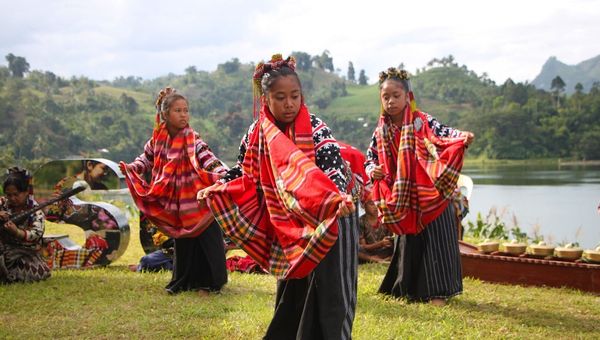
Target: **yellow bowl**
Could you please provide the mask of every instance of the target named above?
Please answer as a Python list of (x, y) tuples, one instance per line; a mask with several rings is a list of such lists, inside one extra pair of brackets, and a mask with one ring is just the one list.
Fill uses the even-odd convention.
[(499, 247), (499, 243), (497, 242), (482, 242), (484, 243), (479, 243), (477, 246), (478, 250), (483, 253), (492, 253), (490, 252), (498, 251)]
[(555, 256), (560, 258), (563, 259), (568, 259), (573, 260), (581, 258), (583, 251), (581, 248), (571, 248), (557, 247), (555, 250)]
[(600, 251), (590, 250), (585, 250), (583, 253), (583, 257), (591, 261), (596, 262), (600, 262)]
[(525, 253), (527, 246), (526, 244), (522, 243), (504, 243), (503, 246), (505, 250), (506, 253), (509, 253), (515, 255), (519, 255)]
[(554, 251), (555, 248), (551, 246), (531, 245), (529, 247), (529, 254), (531, 254), (537, 256), (549, 256), (553, 255)]

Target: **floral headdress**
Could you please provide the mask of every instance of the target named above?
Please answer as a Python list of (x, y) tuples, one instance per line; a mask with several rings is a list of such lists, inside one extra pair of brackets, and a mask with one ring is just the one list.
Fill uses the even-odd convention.
[(176, 91), (175, 89), (169, 86), (167, 86), (159, 92), (159, 93), (156, 100), (155, 105), (157, 111), (156, 115), (155, 130), (160, 125), (161, 119), (161, 112), (163, 112), (165, 108), (163, 106), (165, 100), (168, 96), (173, 94), (177, 92)]
[(256, 119), (257, 113), (257, 104), (260, 100), (260, 98), (264, 93), (261, 84), (263, 79), (270, 76), (269, 72), (273, 70), (279, 69), (283, 67), (287, 67), (294, 71), (295, 71), (296, 67), (296, 60), (293, 56), (289, 56), (285, 59), (283, 59), (282, 54), (274, 54), (271, 58), (271, 60), (266, 63), (262, 61), (258, 63), (253, 74), (253, 85), (254, 107), (254, 114)]
[(394, 67), (387, 68), (387, 71), (383, 71), (379, 73), (379, 83), (380, 87), (386, 80), (392, 79), (401, 80), (409, 86), (406, 90), (409, 97), (410, 103), (410, 107), (413, 112), (417, 110), (416, 103), (410, 80), (410, 74), (405, 70), (400, 70)]

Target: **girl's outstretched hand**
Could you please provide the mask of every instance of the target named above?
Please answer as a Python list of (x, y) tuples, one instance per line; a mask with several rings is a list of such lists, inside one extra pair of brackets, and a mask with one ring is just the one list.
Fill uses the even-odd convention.
[(127, 164), (122, 161), (120, 162), (119, 163), (119, 168), (123, 174), (126, 174)]
[(207, 206), (206, 200), (210, 195), (208, 188), (198, 191), (197, 196), (197, 198), (198, 204), (201, 210)]
[(468, 131), (464, 131), (465, 139), (465, 146), (469, 146), (472, 142), (474, 139), (474, 135), (473, 133)]
[(341, 217), (345, 217), (351, 214), (355, 211), (356, 208), (352, 199), (352, 196), (347, 194), (342, 194), (342, 198), (343, 198), (342, 202), (340, 202), (338, 210), (338, 216)]
[(384, 178), (385, 176), (384, 170), (383, 169), (383, 165), (377, 165), (373, 170), (371, 174), (372, 179), (375, 180), (380, 180)]

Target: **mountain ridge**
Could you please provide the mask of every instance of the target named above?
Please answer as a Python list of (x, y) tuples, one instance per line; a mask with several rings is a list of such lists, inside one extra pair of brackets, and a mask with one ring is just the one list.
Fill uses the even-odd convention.
[(535, 88), (551, 91), (551, 82), (556, 76), (560, 76), (565, 83), (565, 93), (570, 94), (575, 93), (575, 85), (580, 82), (583, 86), (583, 91), (588, 93), (595, 82), (600, 82), (600, 55), (599, 55), (583, 61), (575, 65), (569, 65), (559, 60), (554, 56), (549, 57), (542, 67), (541, 71), (531, 83)]

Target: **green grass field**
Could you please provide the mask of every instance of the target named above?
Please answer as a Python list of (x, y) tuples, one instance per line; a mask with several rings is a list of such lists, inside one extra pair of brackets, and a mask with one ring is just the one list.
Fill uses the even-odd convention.
[[(130, 243), (125, 255), (108, 267), (88, 270), (56, 270), (50, 279), (40, 283), (0, 286), (0, 339), (52, 338), (190, 338), (213, 339), (260, 339), (272, 316), (276, 280), (272, 276), (233, 273), (221, 294), (203, 297), (190, 292), (172, 296), (166, 294), (163, 289), (170, 277), (170, 273), (134, 273), (129, 271), (126, 265), (137, 261), (143, 253), (137, 236), (138, 230), (133, 224)], [(442, 308), (387, 298), (376, 293), (378, 286), (387, 267), (383, 263), (360, 266), (359, 277), (358, 306), (353, 331), (354, 339), (457, 338), (600, 338), (600, 297), (569, 289), (537, 288), (490, 284), (471, 279), (464, 279), (464, 293)], [(64, 227), (48, 225), (48, 229), (53, 233)]]
[(331, 104), (323, 111), (324, 114), (331, 115), (343, 115), (347, 117), (357, 118), (358, 117), (366, 117), (366, 115), (377, 116), (379, 112), (380, 103), (379, 98), (379, 91), (377, 86), (367, 86), (349, 85), (347, 87), (348, 95), (343, 97), (339, 97), (333, 100)]

